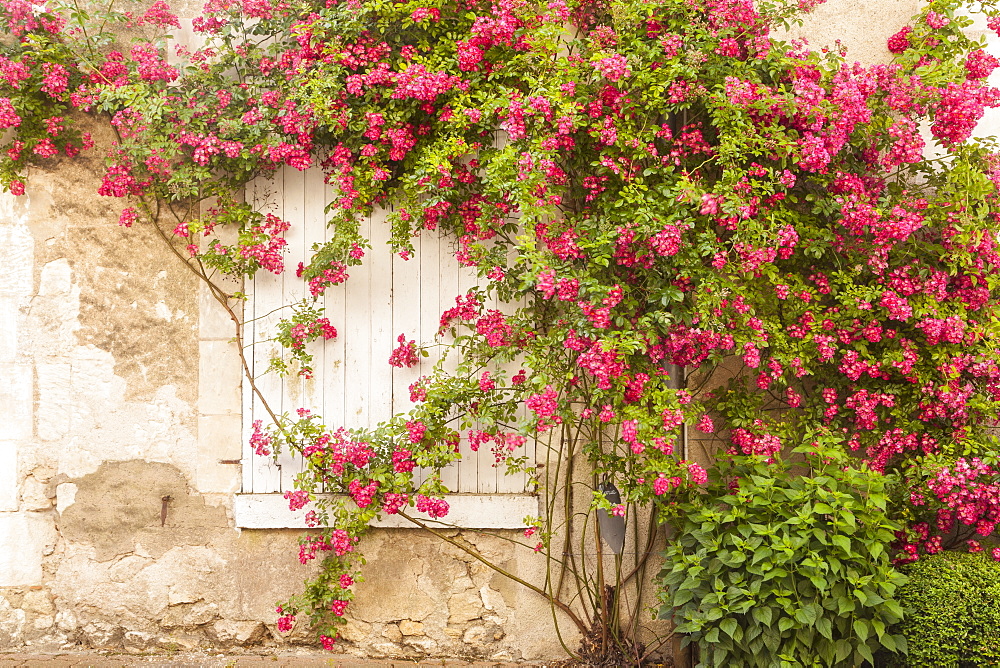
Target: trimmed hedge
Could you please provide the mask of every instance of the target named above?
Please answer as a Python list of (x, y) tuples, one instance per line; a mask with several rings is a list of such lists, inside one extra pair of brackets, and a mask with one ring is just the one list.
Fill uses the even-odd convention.
[(907, 611), (905, 619), (896, 627), (908, 640), (909, 656), (903, 665), (913, 668), (931, 668), (987, 666), (1000, 666), (1000, 563), (983, 553), (943, 552), (920, 560), (903, 568), (910, 578), (909, 583), (900, 588), (897, 598)]

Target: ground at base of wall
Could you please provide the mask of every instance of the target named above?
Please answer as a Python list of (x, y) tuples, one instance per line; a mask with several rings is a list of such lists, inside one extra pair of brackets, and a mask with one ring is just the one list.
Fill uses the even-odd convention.
[(286, 650), (266, 653), (243, 653), (181, 652), (138, 655), (92, 651), (73, 651), (40, 654), (0, 651), (0, 668), (123, 668), (131, 666), (156, 666), (162, 668), (274, 668), (280, 667), (307, 668), (522, 668), (529, 666), (543, 668), (548, 664), (538, 663), (503, 663), (488, 661), (471, 662), (447, 659), (403, 660), (368, 660), (350, 656), (303, 650)]

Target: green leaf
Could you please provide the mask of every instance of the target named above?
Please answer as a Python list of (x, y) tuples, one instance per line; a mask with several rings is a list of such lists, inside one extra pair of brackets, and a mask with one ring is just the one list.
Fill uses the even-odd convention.
[(883, 604), (883, 608), (896, 619), (889, 621), (893, 622), (898, 621), (904, 617), (904, 611), (898, 602), (889, 598)]
[(773, 617), (773, 612), (772, 608), (762, 605), (752, 608), (752, 617), (762, 625), (769, 626)]
[(832, 628), (832, 622), (827, 617), (821, 617), (816, 622), (816, 627), (820, 634), (831, 640), (833, 639)]
[(874, 664), (874, 659), (871, 650), (867, 644), (859, 644), (857, 648), (858, 652), (871, 664)]
[(849, 537), (842, 535), (833, 535), (831, 538), (832, 543), (839, 548), (849, 555), (851, 552), (851, 541)]
[(682, 589), (675, 592), (672, 603), (674, 607), (679, 607), (690, 601), (694, 595), (694, 591), (690, 589)]
[(853, 648), (850, 642), (845, 639), (836, 640), (835, 648), (836, 646), (836, 662), (840, 663), (846, 660), (853, 652)]
[(856, 635), (862, 642), (866, 642), (870, 633), (868, 622), (863, 619), (856, 619), (853, 623), (853, 628)]
[(730, 617), (722, 620), (720, 624), (720, 628), (722, 632), (731, 637), (733, 637), (736, 630), (738, 626), (738, 622), (734, 619)]
[[(810, 603), (803, 607), (800, 612), (801, 612), (806, 624), (810, 626), (815, 625), (819, 614), (819, 607), (814, 603)], [(798, 615), (796, 615), (797, 619)]]

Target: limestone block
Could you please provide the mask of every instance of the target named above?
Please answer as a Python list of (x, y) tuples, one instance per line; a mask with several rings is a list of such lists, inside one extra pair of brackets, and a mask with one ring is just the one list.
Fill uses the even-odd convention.
[(171, 589), (167, 592), (168, 596), (167, 600), (169, 606), (175, 606), (194, 603), (200, 600), (200, 596), (191, 589), (186, 587), (182, 587), (179, 589)]
[(482, 602), (478, 592), (474, 590), (468, 590), (451, 596), (448, 603), (450, 624), (458, 624), (470, 621), (480, 617), (483, 609)]
[[(375, 658), (387, 656), (399, 656), (401, 652), (399, 647), (395, 643), (387, 642), (375, 642), (365, 646), (365, 654)], [(351, 642), (357, 642), (352, 640)]]
[(463, 643), (475, 645), (481, 645), (492, 639), (486, 627), (484, 626), (476, 625), (467, 629), (463, 635)]
[(50, 615), (36, 616), (32, 621), (32, 627), (37, 631), (43, 631), (50, 628), (54, 625), (55, 621), (54, 617)]
[(0, 415), (5, 416), (0, 425), (0, 440), (26, 440), (31, 438), (33, 430), (32, 420), (34, 391), (33, 384), (33, 371), (30, 364), (16, 363), (0, 363)]
[[(124, 401), (126, 383), (124, 379), (115, 375), (115, 360), (112, 354), (93, 345), (78, 346), (71, 351), (71, 393), (78, 398), (76, 410), (88, 414), (92, 412), (99, 416), (105, 416), (111, 407), (121, 405)], [(75, 428), (74, 433), (80, 433), (79, 429)]]
[(499, 624), (505, 623), (508, 615), (508, 609), (502, 595), (498, 592), (488, 586), (483, 586), (479, 591), (481, 597), (485, 608), (493, 614), (483, 617), (489, 620)]
[(209, 494), (230, 494), (240, 491), (242, 484), (240, 464), (221, 464), (216, 456), (212, 453), (201, 450), (198, 454), (198, 463), (196, 479), (198, 492)]
[(399, 631), (404, 636), (424, 635), (424, 625), (420, 622), (408, 620), (402, 620), (399, 624)]
[(68, 258), (59, 258), (44, 265), (41, 270), (37, 294), (44, 297), (62, 296), (67, 295), (71, 292), (73, 286), (72, 277), (72, 271)]
[(196, 483), (198, 491), (204, 493), (232, 493), (239, 490), (242, 482), (240, 478), (241, 467), (237, 465), (220, 463), (220, 460), (240, 460), (242, 453), (242, 422), (240, 414), (199, 416), (198, 421), (198, 462)]
[(24, 610), (13, 606), (6, 598), (0, 596), (0, 648), (15, 646), (21, 644), (25, 627), (27, 615)]
[(26, 592), (22, 601), (21, 607), (27, 612), (38, 615), (52, 615), (56, 611), (49, 595), (45, 590), (39, 589), (33, 589)]
[(72, 408), (74, 403), (72, 388), (72, 366), (67, 362), (37, 362), (35, 368), (37, 381), (38, 407), (36, 418), (36, 427), (38, 438), (47, 441), (59, 440), (72, 432)]
[(60, 630), (68, 633), (76, 630), (79, 622), (75, 614), (70, 610), (60, 610), (55, 617), (55, 621), (57, 626)]
[(42, 558), (56, 542), (56, 534), (53, 521), (50, 516), (37, 513), (22, 513), (0, 513), (0, 587), (32, 586), (41, 584), (42, 576)]
[[(104, 622), (89, 622), (82, 629), (82, 634), (85, 644), (95, 647), (103, 647), (111, 645), (115, 640), (116, 635), (119, 630), (119, 626)], [(128, 645), (130, 636), (139, 635), (133, 632), (124, 634), (126, 643)], [(149, 638), (153, 637), (149, 634), (141, 634)]]
[(18, 347), (18, 329), (19, 305), (22, 300), (17, 298), (6, 296), (0, 296), (0, 363), (10, 363), (15, 361)]
[(382, 632), (382, 636), (394, 642), (398, 642), (402, 640), (403, 635), (399, 625), (393, 624), (387, 624), (385, 628)]
[(406, 644), (414, 647), (428, 654), (433, 653), (437, 648), (437, 643), (432, 639), (426, 636), (411, 636), (406, 638)]
[(181, 632), (176, 632), (156, 638), (156, 646), (161, 649), (165, 649), (170, 652), (178, 650), (190, 651), (196, 649), (199, 645), (201, 638)]
[(241, 403), (242, 368), (239, 359), (236, 345), (227, 341), (203, 341), (199, 341), (199, 411), (204, 415), (214, 415), (239, 414), (242, 408)]
[(155, 644), (155, 636), (149, 632), (129, 631), (124, 634), (123, 643), (126, 649), (138, 649), (143, 650), (152, 646)]
[(13, 440), (0, 440), (0, 512), (9, 511), (16, 511), (18, 507), (18, 457), (17, 442)]
[(11, 196), (6, 193), (0, 196), (4, 200), (0, 205), (0, 246), (3, 250), (4, 261), (0, 265), (0, 295), (18, 297), (29, 295), (32, 289), (33, 278), (34, 242), (24, 222), (23, 216), (13, 216), (6, 202)]
[(450, 593), (459, 593), (468, 589), (472, 589), (476, 587), (476, 583), (467, 575), (463, 574), (450, 582), (450, 586), (447, 591)]
[(20, 509), (24, 511), (36, 511), (49, 510), (52, 506), (52, 499), (48, 498), (47, 486), (33, 476), (27, 476), (22, 484), (21, 491), (21, 504)]
[(161, 625), (167, 628), (196, 626), (210, 622), (218, 617), (218, 608), (216, 604), (199, 601), (198, 602), (177, 604), (169, 606), (161, 619)]
[(199, 448), (209, 452), (214, 459), (239, 459), (242, 455), (242, 417), (238, 414), (233, 415), (201, 415), (198, 420), (198, 432)]
[[(199, 316), (199, 338), (204, 339), (214, 339), (227, 340), (233, 337), (235, 333), (234, 324), (226, 311), (216, 300), (206, 286), (200, 283), (198, 296)], [(234, 280), (222, 279), (218, 281), (225, 290), (230, 293), (240, 290), (240, 283)], [(242, 310), (242, 304), (235, 302), (230, 302), (239, 316)]]
[(359, 643), (369, 640), (371, 635), (372, 625), (367, 623), (348, 618), (346, 624), (340, 628), (340, 634), (342, 638), (348, 642)]
[(265, 624), (259, 621), (248, 621), (221, 619), (212, 624), (217, 639), (224, 643), (235, 643), (246, 645), (260, 644), (268, 636)]

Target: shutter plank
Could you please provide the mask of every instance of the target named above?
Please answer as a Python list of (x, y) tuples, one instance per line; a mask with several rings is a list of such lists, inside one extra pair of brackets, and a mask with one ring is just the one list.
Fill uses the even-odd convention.
[[(343, 345), (344, 392), (343, 396), (344, 410), (343, 425), (349, 428), (369, 428), (369, 403), (372, 398), (370, 384), (370, 362), (371, 358), (373, 306), (370, 295), (373, 255), (379, 251), (376, 245), (365, 257), (362, 264), (352, 267), (348, 281), (344, 284), (345, 304), (346, 309)], [(367, 216), (359, 225), (360, 234), (370, 239), (371, 221)]]
[[(266, 340), (273, 337), (280, 312), (274, 312), (281, 306), (282, 294), (282, 277), (260, 269), (252, 279), (254, 307), (253, 371), (255, 382), (269, 402), (271, 409), (278, 414), (282, 413), (283, 386), (282, 381), (275, 373), (265, 374), (272, 355), (281, 352), (276, 343)], [(253, 182), (250, 193), (255, 209), (265, 214), (269, 213), (281, 217), (283, 208), (281, 200), (282, 176), (280, 170), (271, 178), (259, 178)], [(280, 470), (272, 458), (254, 455), (252, 459), (252, 492), (263, 493), (280, 491)], [(252, 402), (252, 420), (260, 419), (268, 426), (270, 418), (258, 397), (254, 396)]]

